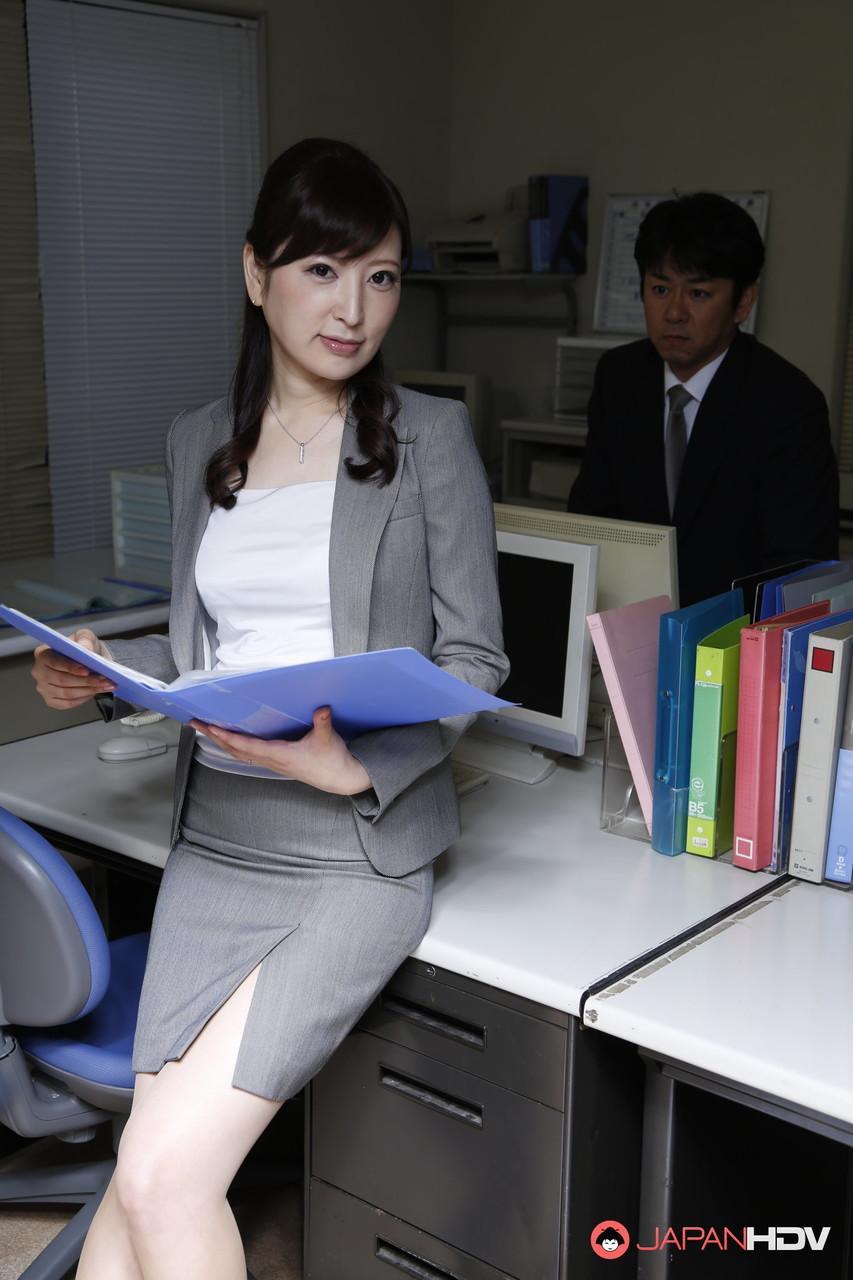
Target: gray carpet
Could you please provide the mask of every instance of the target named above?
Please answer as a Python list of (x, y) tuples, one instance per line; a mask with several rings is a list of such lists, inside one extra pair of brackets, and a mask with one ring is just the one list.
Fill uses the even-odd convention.
[[(235, 1212), (246, 1249), (248, 1265), (257, 1280), (302, 1280), (302, 1187), (285, 1187), (279, 1189), (254, 1192), (236, 1207)], [(17, 1280), (21, 1273), (58, 1232), (69, 1218), (71, 1211), (66, 1212), (51, 1207), (0, 1208), (0, 1280)], [(81, 1149), (51, 1140), (24, 1150), (3, 1162), (3, 1168), (28, 1167), (82, 1159)], [(87, 1147), (93, 1156), (99, 1153)]]

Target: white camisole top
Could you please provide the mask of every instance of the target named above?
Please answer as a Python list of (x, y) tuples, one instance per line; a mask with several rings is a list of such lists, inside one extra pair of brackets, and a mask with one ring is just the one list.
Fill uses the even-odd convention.
[[(200, 600), (210, 620), (209, 667), (229, 673), (319, 660), (334, 656), (331, 619), (329, 573), (329, 543), (335, 480), (290, 485), (272, 489), (240, 489), (232, 510), (212, 509), (196, 558), (195, 577)], [(197, 735), (196, 760), (219, 770), (281, 780), (281, 775), (234, 760), (208, 738)]]

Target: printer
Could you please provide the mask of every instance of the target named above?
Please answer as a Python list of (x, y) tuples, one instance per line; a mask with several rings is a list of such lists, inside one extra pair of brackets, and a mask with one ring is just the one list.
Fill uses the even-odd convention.
[(433, 269), (437, 272), (479, 273), (500, 272), (522, 272), (527, 269), (528, 243), (526, 211), (509, 210), (463, 220), (456, 220), (438, 225), (426, 237), (433, 259)]

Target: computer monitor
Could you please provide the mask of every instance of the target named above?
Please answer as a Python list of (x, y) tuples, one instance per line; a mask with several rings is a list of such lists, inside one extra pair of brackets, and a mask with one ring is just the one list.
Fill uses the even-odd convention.
[(598, 565), (596, 602), (593, 611), (602, 611), (661, 595), (669, 595), (674, 608), (678, 607), (678, 584), (676, 531), (673, 527), (527, 507), (495, 503), (495, 517), (498, 530), (598, 546), (600, 553)]
[[(500, 693), (508, 699), (523, 701), (526, 707), (497, 715), (480, 716), (475, 727), (453, 752), (462, 761), (490, 771), (530, 782), (548, 775), (548, 757), (540, 750), (529, 750), (526, 758), (509, 748), (511, 738), (520, 738), (540, 749), (583, 755), (589, 698), (595, 703), (609, 702), (602, 678), (591, 661), (586, 622), (587, 614), (666, 594), (678, 606), (676, 535), (675, 528), (528, 507), (494, 504), (500, 564), (511, 538), (523, 538), (527, 547), (540, 542), (545, 556), (556, 556), (555, 547), (597, 550), (593, 594), (576, 599), (572, 585), (570, 614), (574, 630), (564, 631), (567, 586), (565, 582), (548, 605), (557, 615), (544, 611), (537, 593), (532, 604), (502, 581), (501, 590), (507, 651), (515, 671)], [(528, 681), (537, 687), (550, 686), (550, 708), (561, 680), (570, 681), (572, 669), (579, 673), (580, 708), (574, 705), (572, 692), (562, 705), (566, 713), (561, 726), (529, 700)], [(567, 661), (565, 674), (540, 658), (540, 653), (564, 642)], [(521, 624), (530, 640), (513, 651), (513, 637)], [(498, 744), (498, 735), (508, 740), (502, 751)]]
[(523, 705), (495, 713), (481, 713), (473, 730), (458, 745), (453, 755), (462, 762), (522, 781), (537, 782), (554, 770), (555, 757), (538, 749), (547, 748), (551, 753), (580, 755), (584, 753), (592, 650), (585, 616), (594, 609), (598, 547), (499, 528), (497, 535), (499, 586), (503, 613), (504, 645), (512, 668), (500, 696)]
[(393, 381), (400, 385), (419, 392), (443, 398), (460, 400), (466, 405), (472, 424), (476, 445), (484, 459), (488, 457), (489, 437), (489, 380), (484, 376), (476, 374), (428, 370), (405, 370), (393, 372)]

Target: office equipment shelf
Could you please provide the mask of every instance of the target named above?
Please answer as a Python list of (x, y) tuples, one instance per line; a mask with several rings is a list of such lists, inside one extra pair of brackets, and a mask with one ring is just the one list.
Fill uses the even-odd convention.
[[(575, 276), (561, 273), (502, 272), (409, 272), (404, 277), (404, 285), (430, 286), (434, 289), (439, 308), (437, 363), (439, 368), (446, 368), (447, 326), (511, 327), (532, 328), (559, 328), (571, 335), (577, 327), (577, 304), (574, 288)], [(446, 291), (452, 287), (473, 289), (484, 286), (493, 288), (502, 284), (517, 288), (561, 290), (567, 307), (564, 316), (548, 315), (525, 315), (501, 311), (450, 313)]]
[(556, 420), (506, 419), (499, 424), (502, 437), (502, 501), (507, 503), (565, 510), (570, 486), (579, 469), (587, 433), (585, 419), (580, 415), (571, 423)]

